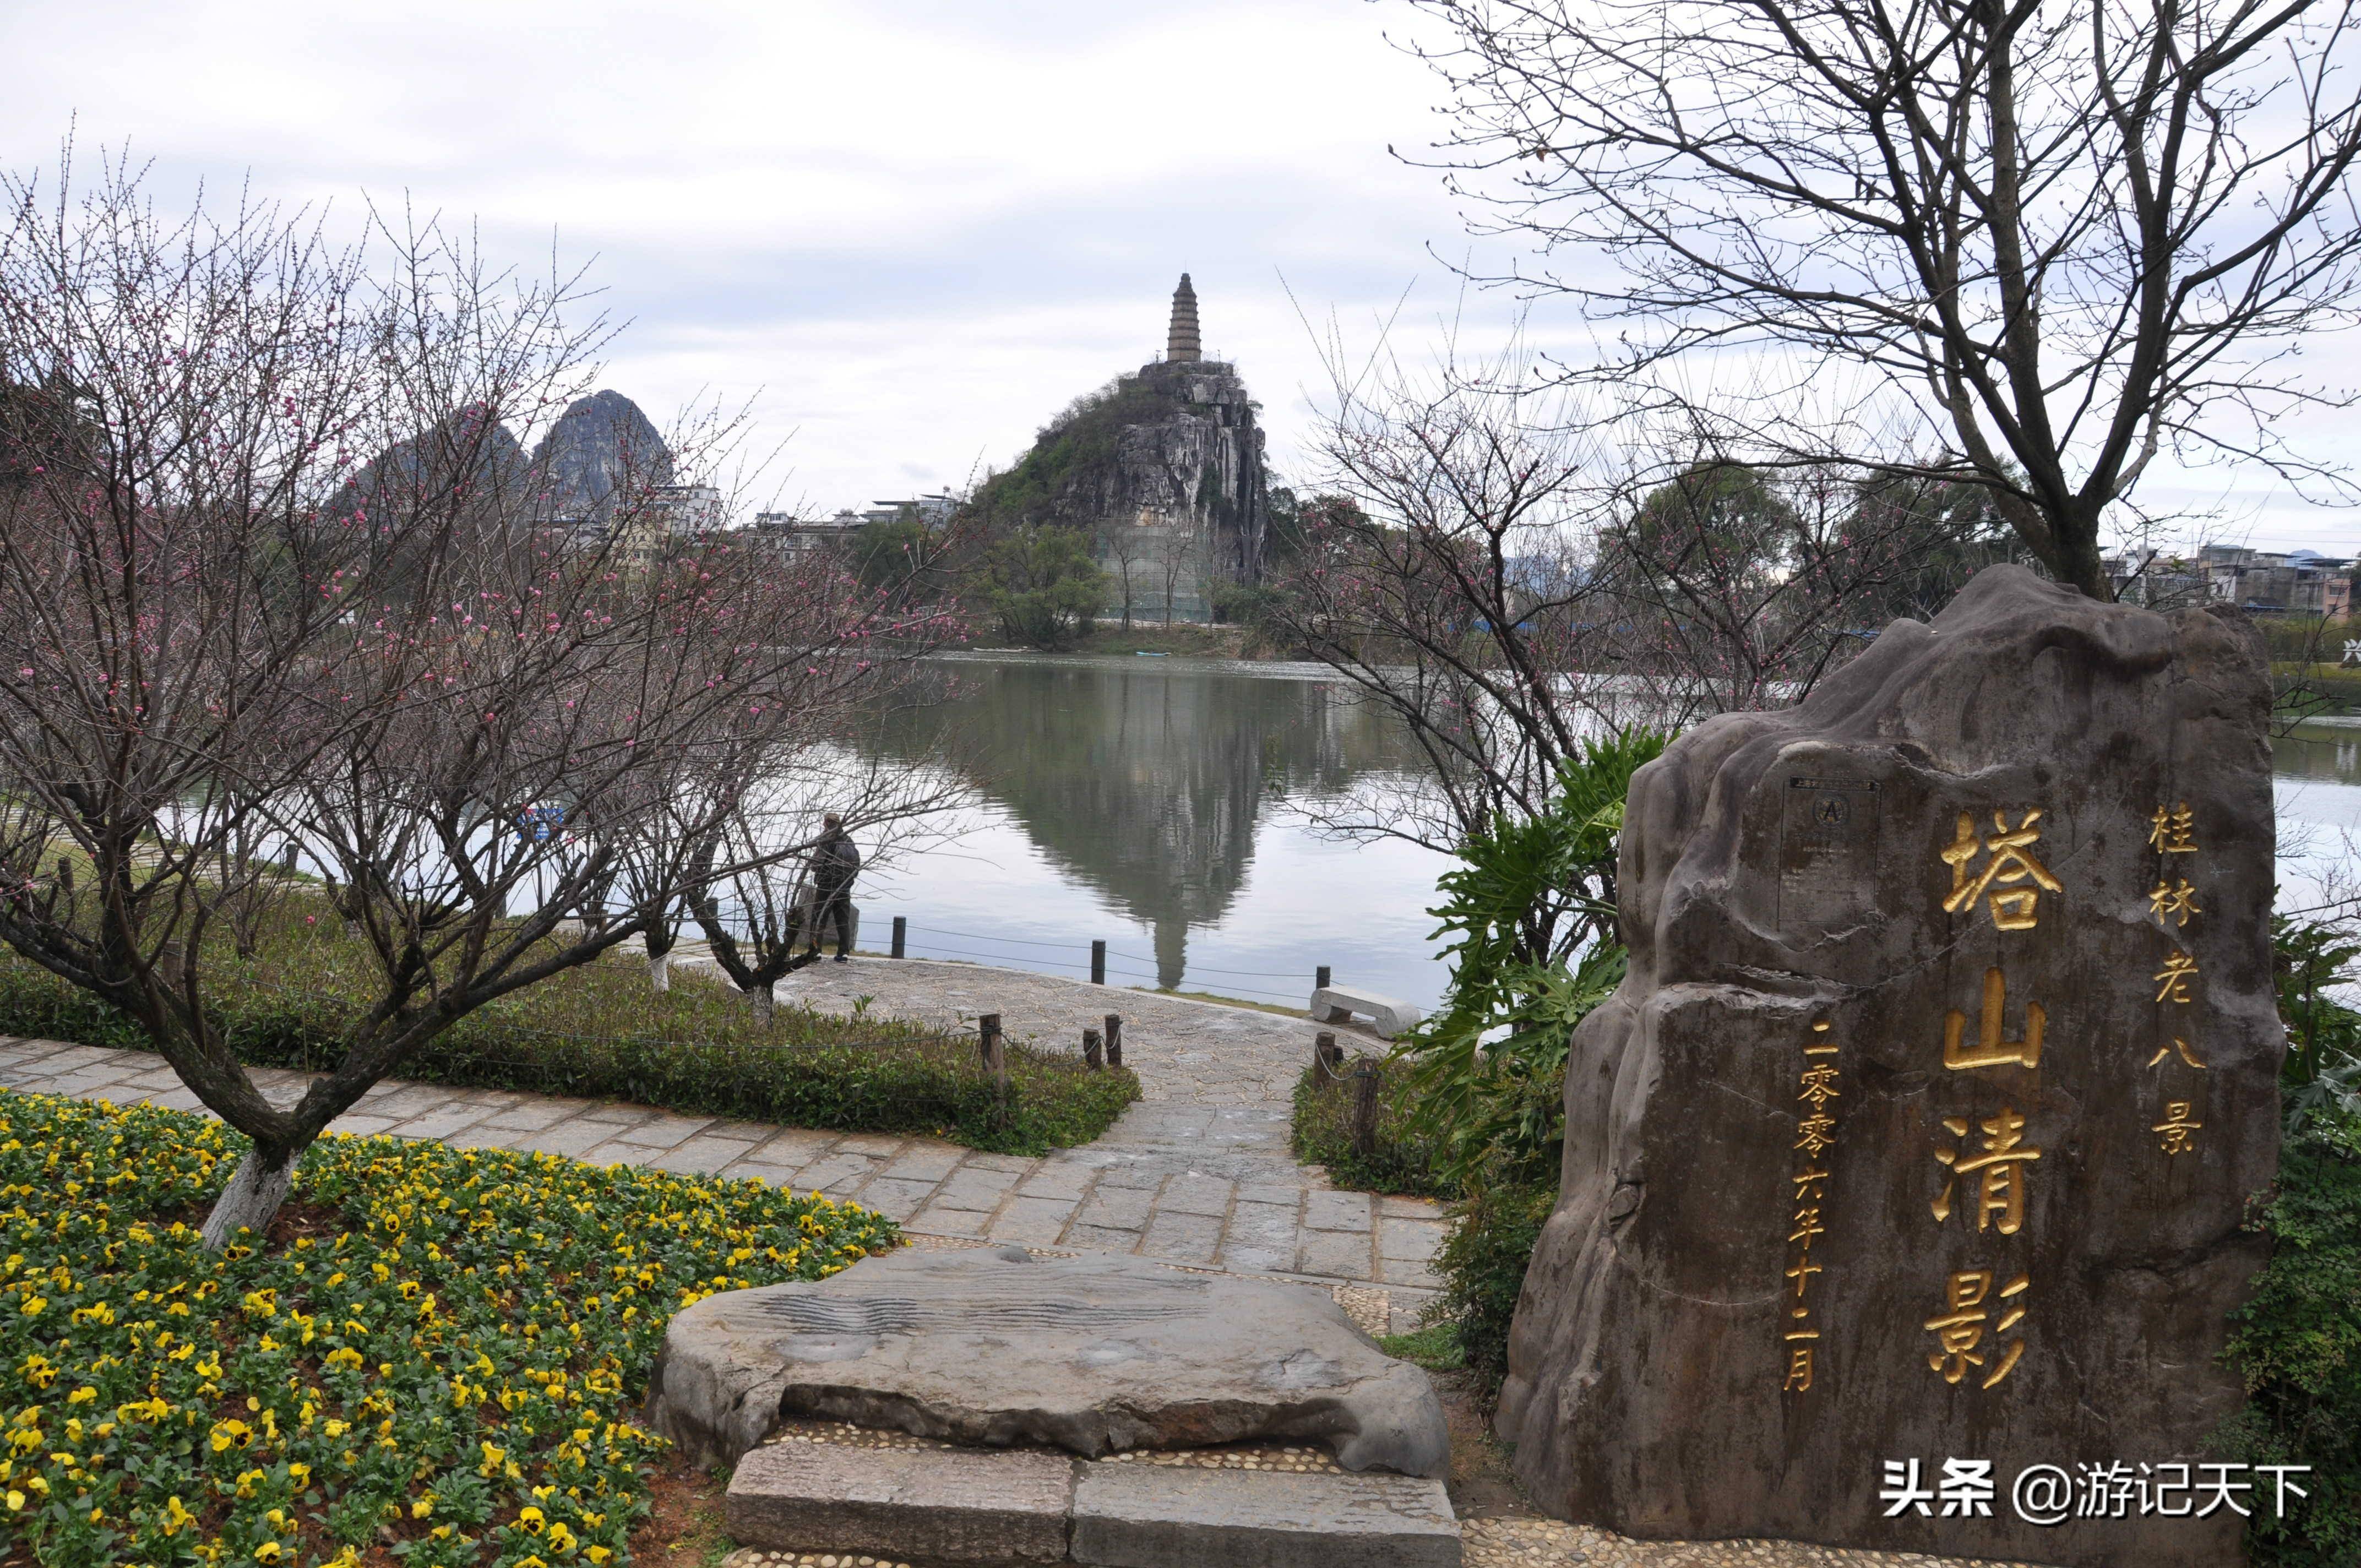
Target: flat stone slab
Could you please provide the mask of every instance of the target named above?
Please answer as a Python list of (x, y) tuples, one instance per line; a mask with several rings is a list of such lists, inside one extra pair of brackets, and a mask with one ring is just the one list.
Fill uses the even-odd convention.
[(757, 1448), (739, 1462), (725, 1497), (725, 1529), (741, 1544), (782, 1551), (870, 1553), (943, 1564), (1006, 1566), (1066, 1562), (1075, 1462), (1068, 1457), (1027, 1452), (991, 1453), (939, 1450), (909, 1451), (784, 1443)]
[(1117, 1464), (1084, 1465), (1072, 1501), (1071, 1561), (1099, 1568), (1461, 1568), (1462, 1545), (1459, 1527), (1441, 1480), (1378, 1475), (1322, 1475)]
[(1092, 1458), (1138, 1447), (1194, 1447), (1268, 1437), (1325, 1442), (1345, 1468), (1439, 1477), (1448, 1464), (1448, 1436), (1440, 1404), (1423, 1370), (1384, 1355), (1326, 1292), (1296, 1285), (1187, 1272), (1114, 1255), (1038, 1260), (1018, 1247), (945, 1251), (910, 1249), (864, 1260), (829, 1279), (715, 1294), (672, 1319), (650, 1388), (649, 1420), (698, 1464), (736, 1461), (789, 1416), (813, 1416), (983, 1447), (1039, 1443)]

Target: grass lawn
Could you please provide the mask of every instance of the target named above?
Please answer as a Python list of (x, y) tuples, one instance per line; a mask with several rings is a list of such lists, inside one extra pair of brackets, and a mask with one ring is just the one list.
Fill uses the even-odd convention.
[[(697, 972), (676, 974), (667, 992), (653, 992), (637, 957), (613, 955), (512, 993), (465, 1017), (397, 1068), (392, 1075), (448, 1084), (628, 1101), (687, 1113), (847, 1132), (906, 1133), (938, 1136), (994, 1152), (1036, 1156), (1095, 1140), (1140, 1092), (1129, 1070), (1087, 1071), (1076, 1052), (1010, 1045), (1007, 1097), (980, 1067), (975, 1041), (895, 1019), (840, 1016), (785, 1003), (763, 1019), (731, 988)], [(368, 992), (358, 945), (317, 899), (297, 894), (277, 911), (249, 959), (238, 959), (224, 935), (206, 952), (209, 1006), (235, 1051), (248, 1065), (323, 1070), (338, 1060), (341, 1025)], [(0, 1033), (134, 1049), (151, 1049), (144, 1030), (115, 1009), (12, 953), (0, 948)]]
[(863, 1209), (744, 1183), (380, 1138), (324, 1138), (302, 1160), (293, 1197), (265, 1241), (207, 1254), (195, 1231), (244, 1140), (193, 1114), (0, 1093), (0, 1563), (103, 1568), (124, 1564), (402, 1565), (406, 1568), (565, 1568), (624, 1564), (666, 1444), (632, 1423), (667, 1320), (677, 1310), (720, 1289), (827, 1276), (897, 1240), (893, 1223)]

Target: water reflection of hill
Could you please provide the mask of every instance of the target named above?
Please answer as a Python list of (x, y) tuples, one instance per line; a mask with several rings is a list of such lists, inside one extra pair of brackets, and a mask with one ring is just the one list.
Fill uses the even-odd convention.
[(1189, 928), (1218, 923), (1239, 892), (1255, 851), (1257, 817), (1282, 795), (1338, 795), (1361, 775), (1404, 770), (1411, 761), (1399, 729), (1328, 683), (1218, 672), (1178, 662), (1143, 670), (1101, 663), (1014, 660), (930, 668), (926, 699), (888, 717), (880, 741), (886, 754), (913, 760), (941, 746), (983, 796), (1006, 809), (1059, 870), (1153, 930), (1159, 985), (1180, 983)]

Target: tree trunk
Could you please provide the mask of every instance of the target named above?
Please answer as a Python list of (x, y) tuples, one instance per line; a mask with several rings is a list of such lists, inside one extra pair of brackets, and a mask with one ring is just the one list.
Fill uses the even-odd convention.
[(647, 969), (652, 990), (660, 993), (667, 992), (669, 988), (669, 965), (671, 954), (667, 953), (650, 955), (647, 960)]
[(757, 1018), (767, 1022), (774, 1014), (776, 1003), (774, 982), (757, 983), (746, 989), (743, 993), (747, 998)]
[(210, 1250), (220, 1252), (244, 1229), (261, 1236), (290, 1193), (295, 1161), (291, 1156), (275, 1167), (267, 1166), (262, 1150), (255, 1147), (242, 1159), (206, 1220), (202, 1232), (203, 1244)]

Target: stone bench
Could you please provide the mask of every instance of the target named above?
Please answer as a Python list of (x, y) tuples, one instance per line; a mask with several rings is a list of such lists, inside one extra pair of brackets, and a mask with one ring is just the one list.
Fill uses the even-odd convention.
[(1422, 1019), (1422, 1011), (1414, 1004), (1355, 987), (1332, 984), (1313, 990), (1309, 1005), (1310, 1016), (1322, 1023), (1349, 1024), (1356, 1014), (1367, 1015), (1377, 1035), (1390, 1039), (1416, 1026)]

